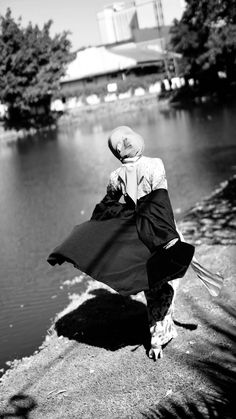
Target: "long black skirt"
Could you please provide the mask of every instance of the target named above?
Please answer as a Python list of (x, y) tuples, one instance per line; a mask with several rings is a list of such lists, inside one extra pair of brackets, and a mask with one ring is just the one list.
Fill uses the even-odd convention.
[(146, 264), (151, 254), (149, 250), (139, 238), (137, 231), (135, 219), (131, 218), (130, 220), (118, 218), (113, 218), (103, 221), (91, 220), (76, 226), (68, 237), (58, 246), (53, 251), (48, 257), (48, 261), (51, 265), (60, 264), (67, 262), (71, 263), (81, 271), (89, 275), (93, 278), (104, 283), (123, 295), (131, 295), (149, 289), (147, 270)]
[(52, 265), (68, 262), (72, 264), (81, 271), (89, 275), (93, 278), (104, 283), (123, 295), (130, 295), (159, 286), (164, 282), (183, 277), (191, 261), (194, 251), (194, 247), (179, 240), (176, 244), (166, 251), (163, 246), (171, 240), (179, 237), (176, 231), (172, 211), (168, 202), (167, 191), (159, 189), (140, 199), (136, 210), (129, 203), (123, 204), (113, 201), (109, 197), (105, 197), (95, 208), (91, 220), (76, 226), (71, 233), (60, 245), (55, 248), (48, 258), (48, 262)]

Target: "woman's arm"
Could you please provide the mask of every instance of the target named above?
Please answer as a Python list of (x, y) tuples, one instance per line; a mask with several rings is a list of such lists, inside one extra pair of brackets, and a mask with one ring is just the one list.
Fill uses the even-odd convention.
[[(176, 220), (175, 221), (176, 230), (179, 235), (180, 239), (182, 242), (186, 242), (182, 233), (179, 229), (177, 225)], [(191, 267), (193, 263), (198, 263), (198, 262), (195, 256), (193, 256), (191, 264)]]
[(152, 190), (161, 189), (159, 188), (167, 189), (167, 181), (165, 169), (163, 162), (160, 158), (155, 158), (154, 160), (153, 158), (154, 165), (152, 169), (153, 169), (151, 175), (151, 184)]
[(120, 198), (122, 194), (121, 186), (118, 180), (118, 175), (117, 171), (113, 171), (110, 175), (107, 187), (107, 192), (105, 197), (108, 197), (113, 200), (118, 201), (119, 201)]
[(112, 214), (114, 217), (114, 212), (116, 212), (120, 210), (119, 204), (118, 202), (122, 194), (122, 192), (119, 186), (118, 181), (118, 177), (116, 182), (116, 179), (112, 172), (110, 176), (107, 188), (107, 192), (103, 199), (96, 205), (93, 211), (91, 218), (91, 220), (104, 220), (110, 218), (112, 218)]

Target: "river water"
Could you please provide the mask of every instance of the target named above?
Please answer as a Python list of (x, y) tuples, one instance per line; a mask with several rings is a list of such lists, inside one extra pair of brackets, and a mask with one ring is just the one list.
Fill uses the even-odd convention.
[[(236, 103), (225, 106), (207, 106), (190, 110), (168, 110), (160, 112), (155, 106), (144, 111), (116, 116), (109, 115), (106, 119), (77, 125), (68, 123), (57, 130), (18, 144), (0, 146), (0, 235), (1, 239), (0, 254), (0, 368), (5, 366), (6, 361), (32, 354), (42, 342), (55, 314), (63, 309), (68, 303), (68, 293), (74, 293), (76, 288), (67, 286), (63, 283), (72, 279), (79, 273), (72, 266), (50, 267), (46, 261), (48, 254), (75, 225), (88, 219), (94, 206), (104, 195), (109, 172), (117, 167), (118, 162), (107, 149), (107, 136), (111, 129), (118, 125), (130, 125), (144, 136), (146, 144), (145, 155), (162, 157), (166, 168), (170, 195), (177, 219), (198, 200), (207, 195), (222, 181), (236, 172)], [(78, 284), (75, 292), (82, 292), (87, 284)]]

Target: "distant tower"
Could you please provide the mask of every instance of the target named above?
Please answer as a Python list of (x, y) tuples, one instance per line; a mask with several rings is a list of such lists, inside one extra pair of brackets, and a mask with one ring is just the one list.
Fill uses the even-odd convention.
[(134, 0), (129, 3), (119, 2), (107, 6), (101, 11), (97, 13), (97, 17), (102, 44), (110, 44), (124, 41), (132, 39), (132, 30), (134, 29), (160, 28), (164, 26), (170, 26), (175, 18), (180, 19), (184, 9), (184, 0)]
[(125, 6), (127, 5), (122, 4), (122, 6), (118, 7), (113, 6), (114, 8), (114, 14), (113, 18), (116, 35), (117, 41), (118, 42), (132, 39), (132, 27), (137, 25), (136, 9), (134, 5), (135, 4), (130, 3), (130, 5)]
[(123, 41), (128, 40), (132, 38), (132, 27), (137, 24), (136, 10), (134, 4), (132, 3), (128, 6), (120, 2), (106, 7), (101, 11), (97, 13), (97, 17), (101, 39), (102, 44), (110, 44)]
[(183, 0), (135, 0), (136, 7), (137, 11), (138, 24), (140, 29), (149, 28), (160, 27), (166, 25), (171, 25), (175, 18), (179, 19), (182, 15), (184, 7)]
[(163, 15), (161, 7), (162, 6), (161, 1), (162, 0), (136, 0), (135, 2), (136, 6), (138, 23), (139, 29), (141, 29), (159, 27), (163, 25)]
[(116, 36), (114, 24), (113, 19), (113, 10), (110, 8), (106, 8), (100, 12), (97, 13), (97, 18), (99, 29), (102, 44), (111, 44), (116, 42)]
[(164, 24), (168, 26), (173, 24), (174, 19), (181, 19), (183, 12), (185, 8), (185, 1), (183, 0), (160, 0), (161, 4), (162, 2), (162, 6), (163, 18)]

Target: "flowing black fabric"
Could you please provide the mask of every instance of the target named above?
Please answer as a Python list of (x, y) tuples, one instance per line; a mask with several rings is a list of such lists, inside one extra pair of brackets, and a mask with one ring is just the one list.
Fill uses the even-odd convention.
[(167, 244), (171, 240), (179, 236), (176, 230), (173, 212), (168, 193), (166, 189), (158, 189), (139, 199), (136, 212), (137, 214), (136, 220), (138, 233), (141, 240), (149, 249), (152, 253), (158, 247)]
[[(168, 260), (169, 249), (163, 251), (163, 245), (175, 238), (179, 237), (176, 231), (173, 214), (167, 191), (163, 189), (158, 189), (138, 200), (136, 208), (131, 200), (127, 199), (124, 205), (107, 195), (95, 208), (91, 220), (76, 226), (71, 233), (60, 245), (55, 248), (48, 258), (50, 265), (61, 264), (66, 261), (71, 263), (79, 269), (97, 280), (105, 283), (122, 295), (131, 295), (158, 285), (162, 281), (167, 281), (184, 275), (191, 260), (191, 251), (186, 259), (181, 253), (181, 244), (176, 251), (177, 263), (173, 249)], [(192, 248), (192, 246), (182, 243)], [(176, 276), (177, 272), (181, 276)]]

